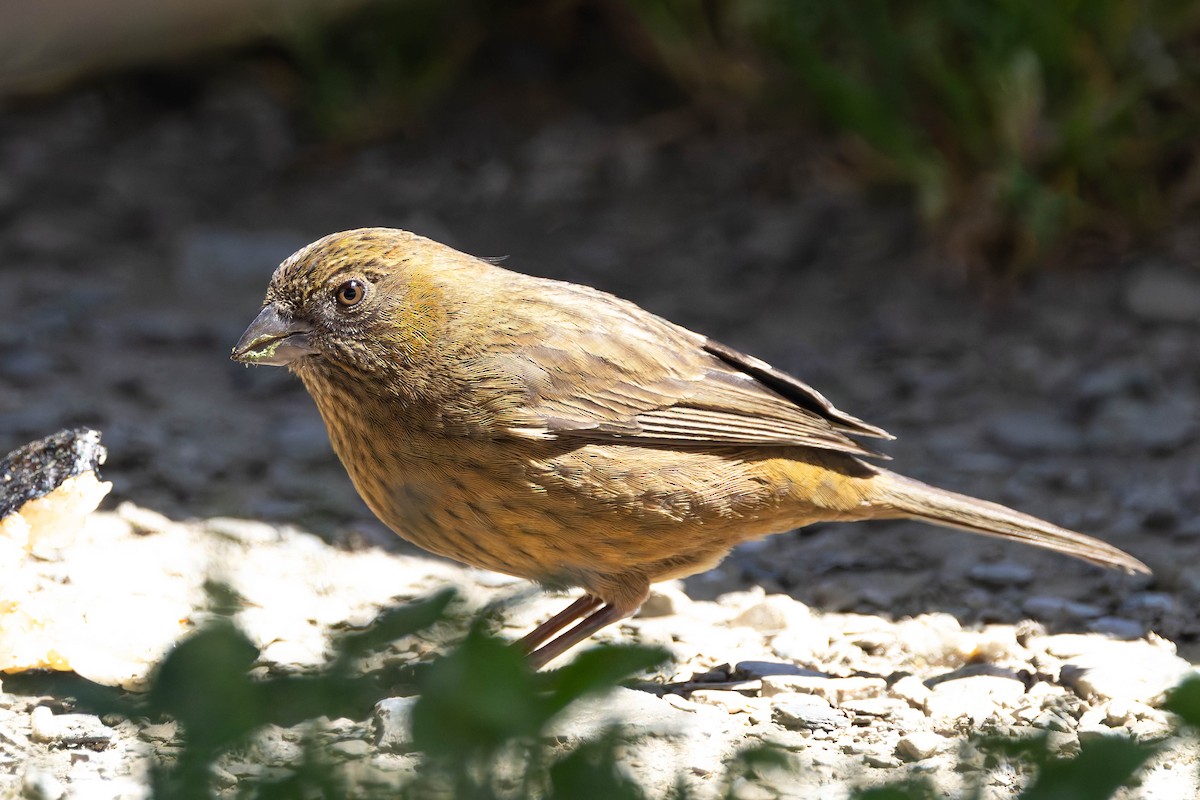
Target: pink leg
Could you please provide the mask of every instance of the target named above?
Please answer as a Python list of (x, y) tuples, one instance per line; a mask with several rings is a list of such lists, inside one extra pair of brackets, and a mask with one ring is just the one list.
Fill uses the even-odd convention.
[[(536, 670), (581, 641), (589, 637), (604, 627), (630, 615), (633, 611), (623, 612), (613, 605), (606, 605), (593, 613), (573, 628), (563, 633), (529, 655), (531, 666)], [(592, 598), (598, 604), (598, 599)]]
[(518, 642), (517, 646), (527, 654), (532, 653), (541, 645), (560, 631), (565, 627), (598, 608), (603, 603), (600, 599), (591, 595), (585, 595), (575, 601), (563, 610), (538, 626)]

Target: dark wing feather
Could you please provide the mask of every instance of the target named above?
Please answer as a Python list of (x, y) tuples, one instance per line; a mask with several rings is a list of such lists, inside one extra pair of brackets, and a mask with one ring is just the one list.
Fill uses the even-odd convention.
[[(567, 284), (540, 280), (537, 300), (529, 300), (531, 315), (517, 328), (537, 331), (535, 337), (489, 355), (489, 372), (515, 376), (525, 393), (519, 415), (508, 427), (509, 432), (524, 436), (574, 438), (663, 446), (803, 446), (881, 458), (849, 436), (891, 438), (886, 432), (839, 410), (813, 388), (759, 360), (696, 334), (611, 295)], [(575, 309), (586, 309), (586, 324)]]

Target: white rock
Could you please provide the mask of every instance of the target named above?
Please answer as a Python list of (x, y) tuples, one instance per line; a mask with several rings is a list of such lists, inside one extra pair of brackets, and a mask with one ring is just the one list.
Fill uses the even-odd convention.
[(638, 618), (650, 618), (672, 616), (679, 614), (691, 607), (692, 601), (682, 590), (676, 581), (660, 584), (652, 586), (649, 597), (636, 614)]
[(859, 677), (837, 678), (822, 676), (799, 676), (779, 675), (762, 678), (762, 695), (766, 697), (796, 693), (818, 696), (832, 704), (836, 705), (848, 700), (877, 697), (885, 693), (887, 688), (885, 680), (881, 678)]
[(60, 800), (66, 796), (66, 786), (49, 772), (41, 769), (31, 767), (26, 770), (22, 780), (21, 797), (27, 800)]
[(55, 715), (45, 705), (34, 708), (31, 718), (31, 739), (36, 742), (60, 744), (64, 746), (90, 746), (108, 744), (117, 733), (113, 729), (102, 723), (97, 716), (85, 714), (65, 714)]
[(935, 755), (946, 747), (950, 742), (944, 737), (936, 733), (919, 731), (907, 734), (900, 738), (896, 745), (895, 751), (897, 756), (905, 761), (920, 761)]
[(807, 621), (811, 613), (808, 608), (788, 596), (775, 594), (766, 597), (760, 602), (745, 609), (731, 620), (729, 624), (735, 626), (745, 626), (766, 634), (777, 633), (786, 630), (793, 621)]
[(772, 718), (778, 724), (792, 730), (830, 731), (849, 726), (849, 721), (844, 714), (832, 708), (830, 704), (817, 696), (796, 694), (778, 696), (772, 704)]
[(931, 692), (929, 688), (918, 678), (912, 675), (908, 675), (899, 679), (889, 688), (889, 692), (892, 696), (907, 702), (911, 707), (924, 710)]
[(373, 709), (371, 723), (374, 730), (376, 746), (382, 751), (394, 753), (403, 753), (412, 752), (411, 727), (412, 709), (417, 697), (393, 697), (379, 701)]
[(696, 704), (694, 711), (684, 711), (651, 694), (622, 687), (618, 687), (599, 697), (585, 698), (571, 705), (566, 712), (551, 722), (545, 735), (573, 742), (593, 737), (615, 724), (619, 724), (627, 735), (634, 738), (647, 737), (688, 737), (703, 730), (717, 714), (723, 721), (727, 714), (713, 707)]
[(926, 700), (926, 709), (932, 717), (944, 719), (970, 718), (975, 725), (981, 723), (1000, 709), (1014, 707), (1025, 692), (1025, 685), (1016, 679), (988, 675), (977, 675), (941, 682), (932, 687), (930, 696)]
[(1191, 665), (1168, 649), (1144, 641), (1128, 642), (1103, 641), (1102, 646), (1094, 646), (1084, 653), (1071, 657), (1061, 668), (1060, 681), (1082, 697), (1106, 700), (1116, 699), (1143, 702), (1153, 705), (1160, 701), (1165, 693), (1191, 672)]

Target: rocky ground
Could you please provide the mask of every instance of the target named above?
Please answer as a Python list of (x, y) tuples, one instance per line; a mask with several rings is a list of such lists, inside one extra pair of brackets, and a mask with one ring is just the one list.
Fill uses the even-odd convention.
[[(266, 84), (218, 74), (169, 82), (115, 81), (6, 111), (0, 118), (0, 247), (6, 290), (0, 294), (0, 451), (72, 424), (103, 431), (113, 498), (166, 514), (167, 522), (139, 523), (136, 511), (104, 515), (106, 534), (129, 545), (128, 572), (93, 580), (97, 598), (116, 588), (187, 604), (207, 568), (241, 562), (239, 589), (263, 600), (242, 616), (272, 665), (305, 664), (322, 654), (324, 629), (448, 582), (485, 596), (518, 588), (405, 550), (369, 516), (344, 477), (303, 388), (281, 370), (237, 368), (226, 355), (255, 312), (272, 267), (296, 247), (329, 231), (372, 224), (403, 226), (483, 256), (509, 255), (508, 267), (595, 284), (796, 373), (845, 409), (898, 435), (889, 448), (897, 471), (1019, 507), (1117, 543), (1154, 567), (1154, 578), (1126, 578), (1040, 552), (913, 524), (826, 525), (744, 546), (718, 569), (662, 591), (646, 614), (607, 636), (667, 643), (678, 659), (668, 680), (704, 680), (681, 694), (626, 690), (607, 704), (645, 731), (630, 760), (651, 785), (679, 764), (699, 786), (715, 785), (720, 757), (743, 741), (780, 741), (807, 769), (778, 777), (776, 791), (801, 796), (844, 797), (850, 786), (915, 771), (952, 793), (980, 778), (991, 797), (1008, 797), (1024, 778), (1010, 765), (955, 768), (974, 730), (1050, 730), (1064, 753), (1088, 737), (1124, 733), (1153, 742), (1170, 736), (1172, 721), (1155, 707), (1165, 685), (1196, 661), (1200, 588), (1200, 313), (1199, 228), (1182, 230), (1135, 260), (1040, 275), (1019, 289), (987, 301), (918, 254), (913, 222), (899, 207), (842, 192), (817, 147), (779, 134), (711, 132), (683, 112), (611, 115), (574, 107), (531, 108), (468, 98), (407, 138), (339, 150), (315, 146)], [(61, 697), (8, 692), (0, 696), (0, 769), (7, 791), (49, 797), (138, 796), (146, 750), (171, 745), (171, 730), (64, 719)], [(379, 776), (409, 768), (395, 712), (372, 720), (337, 721), (329, 745)], [(1198, 763), (1189, 740), (1176, 738), (1129, 796), (1194, 797)], [(264, 731), (260, 764), (295, 746), (294, 731)], [(513, 635), (562, 600), (513, 605)], [(223, 765), (226, 789), (257, 767), (252, 759)], [(566, 738), (588, 726), (564, 721)]]

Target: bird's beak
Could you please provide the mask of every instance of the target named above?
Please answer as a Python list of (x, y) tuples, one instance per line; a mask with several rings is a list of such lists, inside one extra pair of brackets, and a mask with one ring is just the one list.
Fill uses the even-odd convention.
[(316, 352), (310, 341), (311, 328), (305, 323), (293, 320), (282, 314), (273, 302), (263, 307), (259, 314), (242, 335), (232, 353), (231, 358), (241, 363), (283, 366)]

